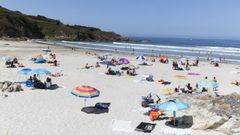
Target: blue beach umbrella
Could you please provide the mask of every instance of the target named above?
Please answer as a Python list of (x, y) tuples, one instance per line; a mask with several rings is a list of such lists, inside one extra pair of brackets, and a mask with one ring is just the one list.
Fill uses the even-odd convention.
[(135, 58), (138, 60), (145, 60), (145, 57), (142, 55), (140, 55)]
[(111, 66), (116, 66), (110, 61), (102, 61), (104, 62), (100, 62), (100, 64)]
[(37, 68), (39, 69), (35, 69), (28, 73), (28, 74), (32, 74), (43, 75), (51, 74), (51, 72), (46, 69), (42, 68)]
[(19, 74), (26, 75), (32, 71), (32, 69), (28, 68), (24, 68), (20, 70), (17, 72)]
[[(177, 99), (173, 100), (170, 100), (160, 104), (155, 104), (154, 107), (165, 111), (171, 111), (173, 112), (173, 116), (174, 118), (176, 117), (176, 113), (177, 111), (189, 108), (188, 104), (180, 101)], [(175, 122), (174, 120), (174, 124), (175, 126)]]

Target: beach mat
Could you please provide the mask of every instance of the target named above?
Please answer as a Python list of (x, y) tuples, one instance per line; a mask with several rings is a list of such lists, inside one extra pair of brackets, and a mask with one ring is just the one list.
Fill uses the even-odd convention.
[(156, 124), (149, 123), (145, 122), (141, 122), (136, 128), (135, 131), (147, 133), (151, 133), (151, 131), (153, 131), (156, 125)]
[(131, 121), (116, 120), (113, 120), (111, 124), (112, 130), (113, 131), (129, 132), (133, 132), (134, 130), (135, 129), (131, 127)]
[(162, 127), (160, 130), (161, 133), (171, 135), (192, 135), (192, 129), (188, 128), (184, 129), (175, 128), (167, 127)]

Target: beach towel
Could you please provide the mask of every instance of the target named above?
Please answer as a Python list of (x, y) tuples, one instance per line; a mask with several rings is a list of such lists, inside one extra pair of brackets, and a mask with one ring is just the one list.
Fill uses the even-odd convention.
[(161, 128), (160, 131), (161, 133), (171, 135), (191, 135), (192, 133), (192, 129), (189, 128), (185, 129), (176, 128), (166, 127), (165, 126)]
[(188, 75), (196, 76), (200, 76), (200, 74), (198, 73), (189, 72)]
[(147, 133), (151, 133), (151, 131), (153, 131), (156, 125), (156, 124), (149, 123), (143, 122), (142, 122), (136, 127), (135, 131), (137, 131)]
[(135, 129), (131, 127), (131, 121), (116, 120), (113, 120), (111, 123), (111, 124), (112, 131), (116, 131), (127, 132), (133, 132), (134, 130)]

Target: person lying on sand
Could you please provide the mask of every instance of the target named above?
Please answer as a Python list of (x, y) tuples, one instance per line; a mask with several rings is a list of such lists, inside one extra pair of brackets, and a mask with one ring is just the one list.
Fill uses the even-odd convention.
[(238, 86), (240, 86), (240, 81), (235, 80), (235, 82), (234, 80), (231, 84)]
[(50, 76), (55, 77), (59, 77), (63, 76), (63, 74), (59, 72), (58, 72), (54, 74), (50, 74)]
[(144, 62), (141, 64), (138, 65), (147, 66), (152, 66), (152, 64), (149, 64), (145, 62)]

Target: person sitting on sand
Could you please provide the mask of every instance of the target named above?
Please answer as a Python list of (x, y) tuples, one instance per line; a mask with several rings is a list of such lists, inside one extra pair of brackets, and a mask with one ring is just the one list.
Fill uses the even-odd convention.
[(214, 65), (215, 67), (219, 67), (219, 66), (218, 62), (215, 62)]
[(186, 68), (186, 70), (190, 70), (190, 67), (189, 60), (186, 60), (185, 70)]
[(96, 68), (100, 67), (99, 61), (98, 63), (97, 61), (95, 66)]
[(214, 75), (213, 80), (213, 82), (217, 83), (216, 77)]
[(46, 88), (50, 88), (52, 84), (52, 79), (48, 77), (46, 79), (46, 84), (45, 82)]
[(37, 82), (38, 80), (36, 76), (36, 74), (34, 74), (33, 77), (33, 82)]
[(88, 69), (92, 66), (87, 65), (89, 64), (88, 63), (86, 63), (85, 68)]
[(33, 82), (33, 79), (31, 75), (27, 81)]
[(198, 58), (192, 65), (193, 66), (198, 66), (199, 62)]
[(240, 81), (235, 80), (235, 82), (234, 80), (231, 84), (238, 86), (240, 86)]
[(190, 83), (188, 83), (185, 88), (187, 90), (187, 94), (188, 93), (192, 94), (193, 90), (193, 89)]
[(108, 70), (106, 74), (113, 75), (115, 75), (115, 71), (110, 68), (108, 68)]

